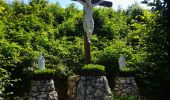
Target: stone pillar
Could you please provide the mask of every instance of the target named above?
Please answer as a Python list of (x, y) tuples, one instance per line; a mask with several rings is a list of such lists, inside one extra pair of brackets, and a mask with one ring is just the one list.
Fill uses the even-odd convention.
[(138, 90), (138, 88), (135, 81), (133, 76), (122, 76), (120, 77), (116, 77), (115, 80), (114, 94), (117, 96), (122, 96), (129, 95), (138, 96), (139, 95)]
[(56, 91), (55, 90), (54, 82), (51, 78), (51, 80), (41, 80), (37, 81), (33, 80), (31, 82), (31, 90), (29, 94), (28, 100), (58, 100), (58, 95)]
[(76, 100), (110, 100), (110, 98), (112, 94), (110, 88), (108, 84), (108, 82), (105, 76), (80, 76), (80, 78), (77, 88), (77, 96)]
[(68, 98), (70, 100), (76, 100), (77, 91), (77, 87), (80, 76), (78, 75), (74, 75), (76, 76), (70, 76), (68, 79), (68, 88), (67, 92)]

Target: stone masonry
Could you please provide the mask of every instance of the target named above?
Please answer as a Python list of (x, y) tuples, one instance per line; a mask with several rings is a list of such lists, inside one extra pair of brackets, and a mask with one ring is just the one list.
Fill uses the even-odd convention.
[(31, 82), (31, 90), (29, 94), (28, 100), (58, 100), (58, 95), (56, 91), (55, 90), (54, 82), (51, 78), (51, 80), (41, 80), (37, 81), (33, 80)]
[(131, 76), (128, 76), (124, 77), (116, 77), (115, 80), (114, 94), (118, 96), (132, 95), (137, 96), (138, 96), (138, 88), (134, 79), (135, 78)]
[(108, 82), (105, 76), (80, 76), (76, 75), (78, 76), (72, 76), (68, 78), (68, 83), (69, 85), (67, 93), (69, 97), (69, 100), (110, 100), (110, 98), (112, 94), (110, 88), (108, 84)]

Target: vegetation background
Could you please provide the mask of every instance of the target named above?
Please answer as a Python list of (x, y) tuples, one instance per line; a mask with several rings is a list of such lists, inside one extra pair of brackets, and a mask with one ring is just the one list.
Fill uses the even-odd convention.
[[(73, 3), (66, 8), (61, 8), (58, 3), (53, 4), (49, 4), (47, 0), (32, 0), (27, 4), (25, 4), (16, 0), (10, 5), (2, 0), (0, 0), (0, 96), (8, 100), (14, 100), (24, 96), (27, 92), (32, 73), (37, 65), (37, 59), (39, 52), (42, 52), (46, 60), (46, 67), (50, 69), (54, 69), (59, 72), (56, 77), (56, 86), (60, 96), (59, 98), (65, 99), (67, 83), (67, 77), (70, 75), (76, 74), (83, 65), (83, 56), (84, 52), (83, 48), (83, 30), (82, 23), (83, 11), (77, 9)], [(170, 69), (168, 65), (169, 58), (168, 54), (169, 46), (169, 16), (168, 8), (169, 4), (168, 0), (155, 0), (152, 2), (148, 2), (151, 0), (145, 0), (142, 2), (152, 6), (151, 10), (142, 9), (141, 7), (136, 4), (132, 5), (126, 10), (119, 9), (115, 10), (107, 8), (94, 8), (94, 13), (95, 27), (91, 45), (91, 55), (92, 63), (106, 66), (106, 73), (110, 86), (113, 86), (113, 82), (118, 70), (118, 59), (120, 54), (124, 54), (127, 62), (127, 67), (136, 73), (135, 76), (137, 82), (140, 89), (141, 94), (147, 97), (164, 98), (168, 98), (168, 94), (170, 89)]]

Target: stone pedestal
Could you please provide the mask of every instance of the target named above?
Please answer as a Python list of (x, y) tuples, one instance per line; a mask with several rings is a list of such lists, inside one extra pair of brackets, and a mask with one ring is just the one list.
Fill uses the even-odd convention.
[(135, 81), (133, 76), (124, 76), (122, 77), (116, 77), (115, 80), (114, 94), (117, 96), (122, 96), (129, 95), (138, 96), (139, 95), (138, 90), (138, 88)]
[(108, 82), (105, 76), (85, 76), (87, 77), (81, 76), (79, 80), (79, 82), (77, 88), (77, 95), (76, 100), (110, 100), (110, 98), (112, 94), (110, 88), (108, 84)]
[(31, 90), (29, 94), (28, 100), (58, 100), (58, 95), (56, 91), (55, 90), (54, 82), (51, 78), (51, 80), (41, 80), (37, 81), (33, 80), (31, 82)]

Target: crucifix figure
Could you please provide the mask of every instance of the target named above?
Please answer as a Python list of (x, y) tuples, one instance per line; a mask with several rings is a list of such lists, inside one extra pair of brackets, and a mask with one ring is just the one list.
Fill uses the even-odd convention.
[(85, 64), (91, 63), (90, 62), (90, 45), (91, 41), (90, 41), (94, 28), (93, 12), (92, 10), (94, 6), (100, 5), (101, 6), (110, 7), (112, 6), (112, 2), (101, 0), (73, 0), (71, 1), (76, 1), (83, 5), (84, 13), (83, 27), (86, 34), (84, 36), (85, 45), (84, 43), (85, 49)]
[(93, 7), (98, 5), (105, 6), (109, 7), (112, 6), (112, 3), (107, 1), (101, 0), (74, 0), (72, 1), (76, 1), (83, 5), (84, 13), (85, 13), (84, 16), (83, 25), (84, 31), (85, 31), (87, 35), (87, 39), (90, 44), (90, 41), (94, 28), (93, 12), (92, 9)]

